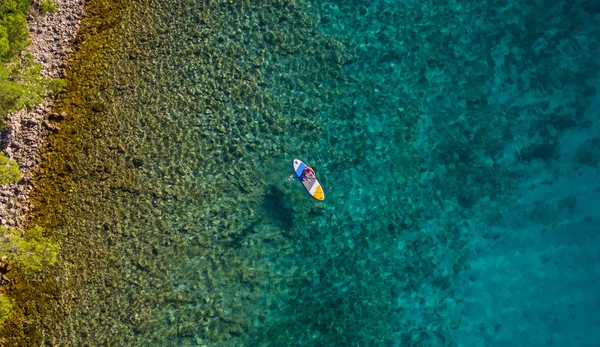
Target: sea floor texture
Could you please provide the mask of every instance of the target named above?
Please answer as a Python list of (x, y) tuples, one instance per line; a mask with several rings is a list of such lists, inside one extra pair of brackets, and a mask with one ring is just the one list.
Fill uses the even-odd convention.
[[(58, 264), (37, 282), (18, 287), (20, 324), (6, 327), (8, 345), (101, 346), (600, 346), (600, 298), (600, 5), (595, 1), (252, 0), (90, 0), (67, 70), (66, 87), (55, 102), (59, 131), (52, 136), (36, 179), (30, 225), (41, 224), (61, 247)], [(314, 201), (296, 180), (289, 181), (294, 157), (314, 167), (325, 192), (325, 202)]]

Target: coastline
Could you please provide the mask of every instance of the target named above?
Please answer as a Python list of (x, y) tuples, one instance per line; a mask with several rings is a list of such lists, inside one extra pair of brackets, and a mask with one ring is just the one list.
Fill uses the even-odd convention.
[[(46, 136), (52, 132), (58, 131), (57, 127), (47, 122), (52, 116), (53, 96), (47, 96), (41, 104), (30, 110), (24, 109), (9, 114), (5, 121), (5, 128), (0, 133), (0, 150), (4, 151), (7, 157), (13, 159), (18, 163), (23, 176), (20, 181), (0, 187), (0, 224), (6, 226), (23, 230), (23, 223), (30, 208), (29, 196), (33, 187), (32, 176), (40, 162)], [(78, 32), (84, 12), (85, 0), (52, 0), (56, 6), (56, 12), (43, 15), (37, 13), (35, 1), (31, 6), (27, 18), (27, 24), (30, 34), (31, 45), (25, 50), (34, 56), (35, 62), (42, 65), (42, 75), (59, 79), (63, 77), (67, 60), (72, 52), (72, 44)]]

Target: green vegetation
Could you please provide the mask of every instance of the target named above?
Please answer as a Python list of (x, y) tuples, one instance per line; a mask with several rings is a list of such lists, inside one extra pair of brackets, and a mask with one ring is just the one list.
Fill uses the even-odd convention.
[(7, 256), (9, 262), (14, 263), (19, 270), (26, 275), (32, 275), (39, 272), (48, 266), (54, 265), (57, 259), (59, 247), (43, 235), (44, 228), (36, 226), (27, 231), (24, 236), (17, 230), (0, 226), (0, 256)]
[(15, 57), (26, 47), (30, 44), (28, 30), (26, 24), (26, 13), (31, 0), (0, 0), (0, 59), (4, 62)]
[(64, 84), (64, 80), (44, 77), (41, 74), (41, 66), (33, 61), (33, 56), (29, 53), (25, 53), (18, 59), (16, 59), (0, 67), (0, 116), (4, 117), (9, 112), (17, 110), (26, 107), (32, 107), (42, 102), (44, 94), (48, 91), (56, 93), (61, 90)]
[(52, 1), (48, 0), (42, 0), (39, 7), (39, 12), (42, 14), (52, 13), (56, 11), (56, 7), (54, 3)]
[(2, 324), (8, 317), (12, 308), (12, 304), (10, 300), (10, 299), (3, 295), (0, 295), (0, 324)]
[(11, 75), (12, 70), (8, 63), (13, 62), (19, 53), (29, 44), (25, 13), (30, 1), (12, 0), (0, 0), (0, 61), (2, 64), (0, 66), (0, 117), (4, 117), (8, 112), (17, 109), (22, 93), (20, 86)]
[(11, 159), (6, 157), (5, 154), (0, 152), (0, 184), (9, 184), (18, 181), (23, 177), (19, 169), (18, 163)]
[[(57, 92), (61, 89), (64, 82), (41, 76), (41, 66), (35, 63), (31, 54), (20, 54), (30, 44), (28, 31), (26, 23), (26, 13), (31, 0), (0, 0), (0, 128), (4, 127), (2, 121), (9, 112), (18, 110), (24, 107), (32, 107), (41, 103), (46, 92)], [(55, 8), (53, 4), (45, 5), (43, 1), (40, 8)]]

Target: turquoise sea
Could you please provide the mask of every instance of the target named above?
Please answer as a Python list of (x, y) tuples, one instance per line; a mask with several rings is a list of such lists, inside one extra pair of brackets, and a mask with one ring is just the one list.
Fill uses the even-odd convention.
[[(67, 70), (66, 87), (55, 103), (59, 133), (52, 135), (36, 182), (31, 223), (44, 226), (61, 248), (60, 259), (38, 290), (27, 293), (40, 299), (12, 345), (91, 346), (600, 346), (600, 94), (600, 5), (597, 1), (493, 0), (484, 1), (288, 0), (91, 0)], [(314, 167), (325, 190), (325, 202), (314, 201), (296, 181), (288, 181), (294, 157)]]

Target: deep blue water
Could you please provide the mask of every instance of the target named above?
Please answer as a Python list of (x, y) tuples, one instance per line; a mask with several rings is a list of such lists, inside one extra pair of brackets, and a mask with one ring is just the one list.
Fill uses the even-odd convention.
[[(394, 225), (399, 237), (385, 240), (397, 244), (394, 254), (387, 259), (372, 246), (367, 253), (381, 259), (382, 273), (395, 261), (390, 274), (395, 277), (391, 298), (401, 329), (391, 332), (389, 345), (530, 346), (594, 346), (600, 344), (600, 337), (594, 329), (600, 318), (598, 294), (600, 245), (600, 175), (598, 40), (600, 17), (598, 5), (592, 2), (502, 1), (474, 2), (367, 1), (362, 2), (338, 1), (323, 6), (329, 18), (321, 29), (355, 50), (360, 57), (343, 69), (363, 83), (365, 92), (354, 106), (360, 129), (379, 129), (370, 135), (372, 155), (356, 166), (362, 169), (364, 195), (381, 198), (381, 208), (389, 208), (384, 218), (393, 220), (393, 209), (401, 219), (410, 203), (422, 209), (416, 226)], [(405, 187), (394, 189), (391, 168), (402, 157), (386, 146), (393, 143), (395, 126), (389, 123), (403, 114), (393, 111), (403, 107), (414, 116), (409, 144), (419, 156), (419, 174)], [(407, 288), (401, 272), (404, 264), (427, 265), (432, 274), (419, 277), (413, 287)], [(427, 247), (415, 261), (414, 246), (419, 240)], [(368, 211), (356, 227), (370, 224)], [(377, 225), (382, 234), (389, 235), (389, 230)], [(346, 199), (345, 204), (360, 205)]]

